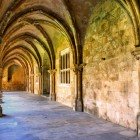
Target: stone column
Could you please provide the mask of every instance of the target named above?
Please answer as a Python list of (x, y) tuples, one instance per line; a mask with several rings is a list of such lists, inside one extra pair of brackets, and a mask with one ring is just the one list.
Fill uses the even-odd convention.
[(2, 117), (2, 109), (1, 105), (2, 101), (2, 74), (3, 70), (1, 66), (0, 69), (0, 117)]
[(75, 92), (76, 92), (75, 94), (76, 98), (75, 96), (75, 101), (73, 107), (74, 110), (77, 111), (82, 112), (83, 110), (83, 104), (82, 89), (82, 76), (83, 68), (85, 65), (86, 64), (81, 64), (79, 65), (75, 65), (75, 68), (74, 66), (73, 70), (75, 74), (75, 89), (76, 87)]
[(139, 83), (139, 96), (138, 99), (139, 97), (139, 102), (138, 111), (136, 119), (137, 127), (137, 134), (139, 138), (140, 136), (140, 45), (136, 45), (135, 47), (135, 51), (132, 52), (132, 56), (133, 55), (135, 59), (139, 61), (138, 73)]
[(26, 91), (29, 92), (30, 91), (29, 86), (29, 82), (30, 84), (29, 80), (29, 76), (26, 76)]
[(56, 69), (51, 69), (53, 70), (48, 70), (48, 71), (50, 74), (50, 97), (52, 101), (56, 101), (56, 97), (55, 88), (55, 79)]
[(39, 80), (39, 95), (43, 94), (43, 84), (42, 86), (43, 83), (42, 78), (43, 80), (43, 76), (42, 73), (40, 73), (38, 74)]
[(34, 74), (35, 73), (31, 72), (30, 77), (30, 87), (31, 93), (34, 93)]
[(2, 41), (2, 37), (0, 35), (0, 101), (1, 99), (0, 103), (1, 101), (0, 106), (0, 117), (4, 116), (2, 114), (2, 109), (1, 105), (2, 101), (2, 79), (3, 71), (2, 64), (2, 60), (1, 55), (2, 57), (1, 52), (2, 54), (1, 47)]
[(140, 136), (140, 57), (135, 58), (138, 60), (139, 60), (139, 67), (138, 74), (139, 78), (138, 76), (139, 80), (139, 98), (138, 96), (139, 100), (139, 104), (137, 116), (136, 120), (137, 122), (137, 134), (139, 138)]
[[(42, 93), (46, 95), (50, 92), (50, 90), (47, 94), (47, 87), (50, 85), (50, 80), (49, 82), (49, 83), (47, 83), (48, 77), (47, 76), (48, 72), (47, 67), (45, 64), (42, 68)], [(48, 78), (50, 79), (50, 77)]]
[(44, 80), (43, 81), (44, 77), (44, 66), (41, 66), (41, 93), (43, 96), (44, 90), (43, 92), (44, 86), (44, 84), (43, 86)]
[(0, 97), (2, 103), (2, 81), (3, 69), (4, 68), (0, 67)]
[(1, 104), (0, 106), (0, 117), (2, 117), (3, 116)]
[(0, 67), (0, 93), (2, 93), (2, 77), (3, 69), (4, 68)]

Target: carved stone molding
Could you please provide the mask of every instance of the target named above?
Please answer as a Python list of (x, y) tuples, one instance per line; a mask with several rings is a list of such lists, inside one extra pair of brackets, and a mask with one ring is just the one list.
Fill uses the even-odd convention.
[(49, 75), (54, 75), (55, 74), (57, 70), (56, 69), (52, 69), (47, 71), (51, 74)]
[(140, 55), (136, 55), (133, 51), (132, 54), (136, 60), (140, 60)]
[(73, 68), (72, 69), (76, 75), (78, 72), (78, 71), (82, 72), (84, 67), (86, 66), (86, 63), (83, 63), (79, 65), (75, 64)]
[(135, 45), (135, 50), (130, 53), (134, 56), (134, 57), (136, 60), (140, 60), (140, 45)]
[(135, 45), (136, 48), (140, 48), (140, 43), (139, 45)]

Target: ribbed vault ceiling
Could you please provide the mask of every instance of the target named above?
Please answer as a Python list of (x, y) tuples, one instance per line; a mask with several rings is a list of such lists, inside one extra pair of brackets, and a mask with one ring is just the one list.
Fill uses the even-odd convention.
[[(28, 64), (32, 69), (34, 61), (37, 63), (38, 67), (42, 67), (42, 54), (47, 52), (50, 62), (52, 70), (55, 66), (55, 57), (56, 45), (55, 39), (63, 36), (68, 40), (71, 45), (72, 50), (75, 63), (81, 63), (82, 59), (81, 61), (79, 54), (81, 54), (82, 48), (80, 47), (84, 41), (84, 37), (86, 32), (87, 25), (91, 15), (94, 10), (94, 8), (98, 2), (98, 0), (0, 0), (0, 38), (1, 62), (2, 66), (9, 64), (7, 63), (17, 62), (21, 64), (27, 68)], [(118, 1), (130, 15), (132, 14), (130, 9), (134, 10), (137, 15), (138, 13), (137, 8), (135, 9), (129, 6), (134, 5), (139, 2), (136, 0), (132, 3), (127, 0), (118, 0)]]

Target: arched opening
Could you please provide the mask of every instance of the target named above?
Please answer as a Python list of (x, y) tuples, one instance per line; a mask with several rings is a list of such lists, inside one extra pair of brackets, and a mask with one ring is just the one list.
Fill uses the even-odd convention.
[[(91, 113), (108, 120), (121, 125), (135, 129), (136, 127), (135, 116), (134, 112), (137, 112), (137, 104), (138, 100), (137, 95), (138, 87), (135, 87), (135, 85), (138, 81), (134, 76), (137, 72), (136, 73), (133, 71), (137, 71), (137, 64), (135, 58), (130, 54), (135, 48), (134, 43), (135, 45), (135, 40), (133, 32), (133, 26), (131, 21), (125, 9), (121, 8), (118, 2), (114, 1), (107, 0), (102, 2), (93, 10), (97, 11), (93, 13), (87, 32), (85, 41), (85, 45), (83, 49), (83, 61), (87, 64), (83, 71), (83, 89), (84, 111), (90, 113)], [(135, 100), (135, 102), (132, 101)]]
[(15, 79), (14, 80), (15, 71), (17, 71), (19, 67), (19, 66), (15, 64), (13, 65), (8, 68), (7, 81), (8, 82), (14, 81)]
[(3, 75), (3, 90), (6, 91), (25, 91), (26, 89), (25, 75), (23, 67), (17, 64), (13, 64), (9, 66), (4, 68)]
[(43, 92), (42, 90), (43, 94), (44, 95), (48, 97), (50, 96), (50, 73), (48, 71), (51, 67), (50, 63), (49, 62), (49, 58), (47, 53), (44, 53), (43, 59), (42, 74), (42, 88)]

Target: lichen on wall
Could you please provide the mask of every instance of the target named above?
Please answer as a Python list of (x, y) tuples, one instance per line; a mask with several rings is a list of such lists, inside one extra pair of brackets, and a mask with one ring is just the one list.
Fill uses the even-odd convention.
[(130, 19), (126, 12), (116, 1), (112, 0), (102, 0), (96, 7), (90, 20), (89, 25), (85, 39), (83, 51), (83, 61), (87, 64), (83, 71), (83, 89), (84, 107), (84, 111), (95, 114), (103, 118), (118, 124), (134, 129), (136, 129), (136, 116), (138, 109), (138, 64), (131, 54), (134, 49), (134, 40), (133, 27)]

